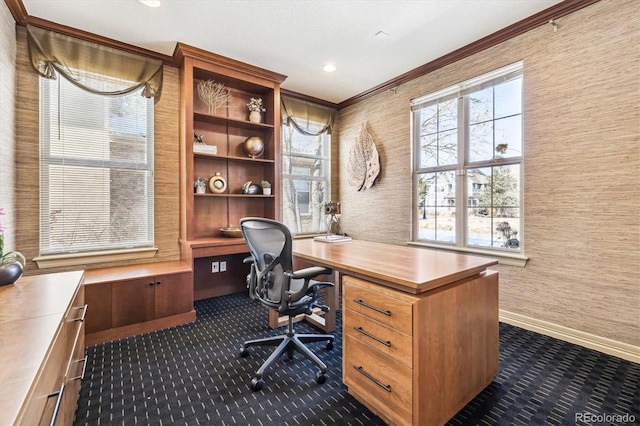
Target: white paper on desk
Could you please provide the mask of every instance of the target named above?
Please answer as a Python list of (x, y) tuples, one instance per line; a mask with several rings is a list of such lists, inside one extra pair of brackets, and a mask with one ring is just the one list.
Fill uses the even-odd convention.
[(330, 235), (328, 236), (318, 236), (314, 237), (315, 242), (316, 241), (327, 242), (343, 242), (350, 241), (353, 239), (350, 237), (339, 235)]

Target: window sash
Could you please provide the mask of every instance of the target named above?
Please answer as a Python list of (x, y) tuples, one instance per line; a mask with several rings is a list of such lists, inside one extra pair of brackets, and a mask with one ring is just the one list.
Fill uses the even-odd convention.
[[(413, 240), (419, 242), (426, 242), (444, 246), (479, 249), (489, 251), (505, 250), (512, 253), (522, 251), (523, 207), (523, 187), (522, 148), (520, 154), (501, 158), (492, 151), (493, 158), (477, 159), (472, 160), (470, 153), (470, 130), (469, 96), (487, 88), (496, 86), (522, 77), (522, 63), (520, 62), (471, 80), (413, 100), (411, 104), (412, 130), (412, 137), (415, 153), (414, 158), (413, 197), (414, 201)], [(468, 175), (470, 170), (488, 168), (506, 167), (516, 164), (520, 170), (516, 180), (519, 186), (517, 213), (519, 248), (495, 247), (493, 242), (489, 245), (479, 245), (472, 243), (471, 211), (476, 207), (468, 205), (474, 195), (469, 187), (472, 183)], [(422, 164), (422, 138), (427, 135), (440, 135), (439, 120), (432, 129), (431, 133), (423, 133), (421, 128), (422, 110), (448, 102), (457, 98), (458, 121), (457, 126), (457, 158), (454, 164), (439, 164), (427, 166)], [(419, 193), (421, 177), (429, 175), (442, 175), (449, 173), (455, 174), (455, 223), (449, 222), (448, 227), (454, 229), (453, 239), (445, 233), (438, 234), (438, 227), (442, 221), (439, 210), (451, 210), (451, 206), (446, 204), (444, 199), (437, 201), (445, 204), (438, 206), (428, 206)], [(429, 227), (425, 230), (420, 229), (421, 217), (425, 217), (428, 208), (432, 209), (432, 220), (425, 222)], [(486, 122), (494, 126), (496, 121), (508, 116), (495, 117), (492, 109), (492, 115)], [(519, 125), (522, 126), (523, 108), (513, 116), (520, 116)], [(495, 149), (496, 140), (495, 133), (492, 133), (491, 147)], [(496, 232), (491, 220), (491, 236)], [(521, 149), (523, 144), (521, 131), (520, 135)], [(438, 159), (441, 154), (437, 151)]]
[[(325, 232), (327, 225), (323, 207), (326, 202), (330, 201), (330, 182), (331, 160), (330, 151), (331, 136), (326, 132), (318, 136), (309, 136), (299, 132), (296, 128), (285, 123), (282, 127), (282, 181), (281, 216), (282, 220), (289, 228), (293, 235), (315, 234)], [(310, 148), (309, 141), (319, 137), (319, 146), (317, 152)], [(303, 199), (308, 199), (308, 203), (303, 206), (298, 204), (302, 192), (308, 195)], [(298, 191), (297, 186), (305, 183), (306, 191)], [(309, 123), (311, 128), (317, 128), (322, 123)], [(318, 186), (321, 186), (321, 193), (317, 193)], [(305, 168), (309, 173), (304, 172), (299, 168)], [(302, 144), (302, 146), (296, 146), (296, 142)], [(292, 138), (288, 142), (286, 138)]]
[[(40, 178), (40, 256), (152, 247), (154, 230), (153, 189), (153, 100), (141, 97), (139, 92), (127, 95), (123, 98), (109, 97), (86, 92), (62, 78), (51, 80), (40, 78)], [(104, 85), (109, 86), (109, 81), (104, 79)], [(96, 76), (96, 81), (100, 83), (101, 77)]]

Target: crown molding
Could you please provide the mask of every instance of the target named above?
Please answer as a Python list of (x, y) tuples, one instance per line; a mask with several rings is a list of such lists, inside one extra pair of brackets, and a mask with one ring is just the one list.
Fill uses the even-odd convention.
[[(452, 52), (361, 93), (336, 104), (316, 98), (282, 89), (282, 92), (294, 97), (307, 100), (338, 109), (342, 109), (379, 94), (453, 63), (487, 49), (540, 26), (548, 24), (550, 20), (562, 17), (596, 3), (601, 0), (566, 0)], [(162, 60), (166, 65), (177, 66), (180, 60), (179, 55), (170, 56), (80, 30), (28, 15), (22, 0), (4, 0), (18, 25), (32, 25), (71, 36), (131, 52)]]
[(125, 43), (99, 35), (74, 28), (36, 17), (28, 15), (22, 0), (4, 0), (18, 25), (24, 26), (31, 25), (83, 40), (95, 43), (156, 59), (162, 60), (166, 65), (177, 66), (172, 56), (165, 55), (160, 53)]
[(338, 109), (342, 109), (388, 90), (394, 89), (400, 85), (427, 74), (494, 46), (533, 29), (539, 26), (548, 24), (550, 20), (559, 18), (596, 3), (601, 0), (566, 0), (564, 1), (478, 40), (452, 52), (401, 75), (350, 98), (338, 103)]
[(285, 89), (281, 89), (281, 95), (285, 95), (294, 98), (320, 105), (335, 109), (338, 109), (338, 104), (314, 97)]

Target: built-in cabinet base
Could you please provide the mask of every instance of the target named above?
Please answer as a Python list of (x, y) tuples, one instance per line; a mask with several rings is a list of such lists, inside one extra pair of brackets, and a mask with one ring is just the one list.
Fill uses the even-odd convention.
[(91, 345), (114, 340), (195, 321), (196, 315), (193, 305), (193, 275), (190, 267), (184, 263), (176, 261), (142, 265), (134, 265), (86, 271), (85, 282), (86, 297), (89, 308), (86, 323), (86, 344)]

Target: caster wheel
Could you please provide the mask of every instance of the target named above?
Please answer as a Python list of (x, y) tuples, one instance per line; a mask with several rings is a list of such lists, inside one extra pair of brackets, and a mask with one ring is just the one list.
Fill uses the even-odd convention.
[(320, 373), (316, 376), (316, 380), (317, 384), (322, 384), (326, 382), (326, 378), (325, 374), (321, 373)]
[(287, 356), (289, 360), (293, 359), (294, 355), (294, 350), (292, 349), (287, 349)]
[(256, 378), (253, 378), (251, 381), (250, 388), (251, 386), (251, 390), (255, 392), (261, 390), (264, 386), (264, 381), (260, 379)]
[(240, 354), (241, 357), (243, 358), (248, 356), (249, 354), (249, 353), (248, 349), (244, 348), (242, 348)]
[(332, 350), (334, 347), (334, 345), (332, 341), (329, 341), (326, 346), (326, 350)]

